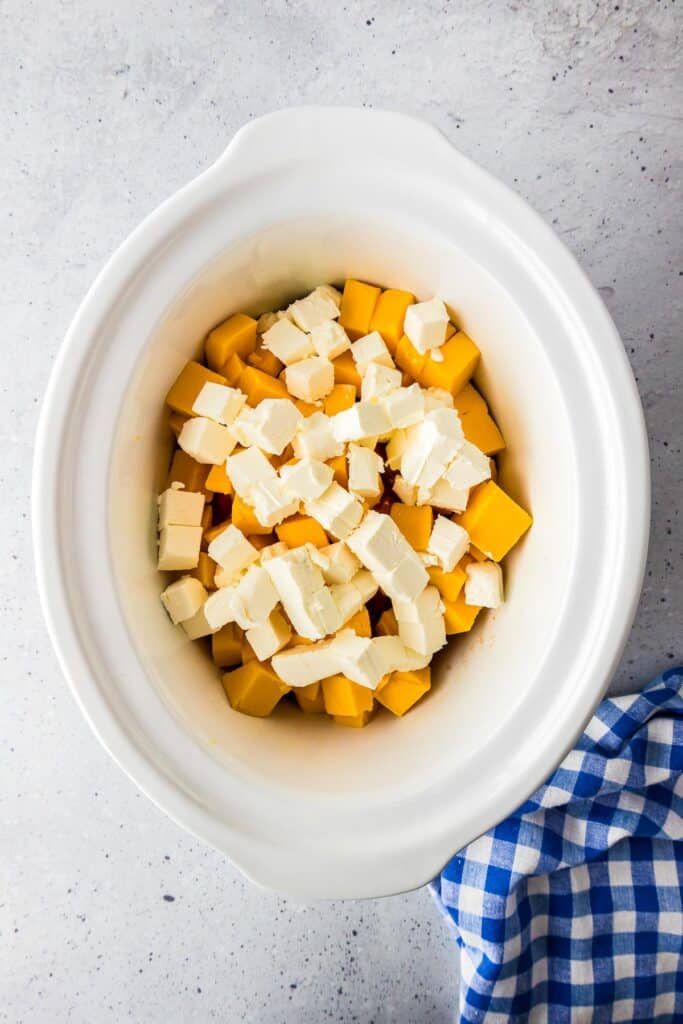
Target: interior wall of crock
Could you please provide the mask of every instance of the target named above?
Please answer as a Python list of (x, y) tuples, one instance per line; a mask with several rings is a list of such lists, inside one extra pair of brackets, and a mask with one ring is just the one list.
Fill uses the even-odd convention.
[[(177, 297), (144, 346), (120, 415), (111, 463), (109, 497), (111, 551), (119, 594), (131, 634), (150, 681), (208, 754), (242, 772), (319, 791), (371, 789), (417, 776), (428, 779), (431, 766), (457, 748), (462, 759), (488, 742), (521, 702), (537, 674), (560, 617), (565, 586), (570, 576), (576, 527), (568, 495), (576, 489), (566, 411), (544, 349), (527, 316), (490, 274), (467, 255), (467, 238), (456, 244), (434, 235), (421, 235), (415, 226), (321, 217), (277, 224), (225, 250)], [(413, 290), (420, 298), (440, 293), (484, 353), (478, 377), (509, 445), (500, 462), (501, 483), (535, 514), (535, 527), (506, 564), (507, 603), (498, 612), (485, 615), (469, 636), (455, 639), (437, 661), (432, 692), (404, 720), (382, 713), (364, 731), (345, 730), (318, 716), (307, 716), (283, 704), (269, 720), (253, 720), (230, 710), (206, 645), (189, 642), (180, 628), (172, 626), (158, 599), (164, 580), (156, 570), (155, 496), (166, 472), (171, 444), (162, 400), (185, 361), (198, 355), (207, 330), (235, 311), (257, 312), (276, 307), (322, 281), (342, 282), (347, 275)]]

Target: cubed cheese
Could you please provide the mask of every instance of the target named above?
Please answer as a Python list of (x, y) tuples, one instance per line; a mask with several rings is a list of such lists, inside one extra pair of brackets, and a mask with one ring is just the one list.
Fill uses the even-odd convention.
[(425, 408), (424, 393), (418, 384), (414, 383), (408, 387), (402, 387), (392, 391), (382, 398), (382, 404), (388, 416), (392, 429), (405, 428), (418, 423), (424, 418)]
[(351, 342), (343, 327), (334, 320), (328, 320), (314, 327), (310, 334), (310, 340), (316, 353), (320, 356), (332, 360), (350, 348)]
[(383, 435), (391, 430), (391, 424), (388, 416), (382, 405), (361, 401), (332, 417), (332, 428), (335, 438), (340, 442), (358, 441)]
[(334, 368), (329, 359), (319, 356), (315, 356), (298, 361), (285, 369), (285, 382), (289, 393), (300, 399), (309, 402), (314, 402), (323, 398), (330, 393), (334, 385)]
[(250, 499), (256, 518), (263, 527), (275, 527), (285, 519), (297, 513), (299, 509), (299, 499), (289, 493), (280, 479), (276, 477), (272, 479), (259, 481), (251, 488)]
[(210, 594), (203, 607), (204, 616), (212, 631), (216, 631), (231, 622), (237, 622), (245, 617), (245, 613), (237, 592), (237, 584), (222, 587)]
[(256, 484), (270, 482), (277, 480), (277, 473), (263, 453), (256, 447), (250, 447), (228, 458), (226, 462), (226, 471), (235, 491), (241, 498), (248, 500), (251, 493)]
[(449, 319), (448, 313), (442, 300), (438, 296), (428, 301), (414, 304), (407, 308), (404, 323), (404, 331), (416, 350), (424, 355), (429, 349), (441, 347), (446, 339), (446, 331)]
[(158, 562), (158, 569), (170, 571), (194, 569), (198, 563), (202, 537), (202, 526), (169, 525), (160, 531)]
[(430, 656), (422, 654), (408, 648), (398, 635), (385, 635), (374, 638), (374, 646), (385, 667), (385, 674), (396, 671), (411, 671), (423, 668), (429, 661)]
[(425, 656), (431, 656), (447, 643), (443, 613), (444, 606), (436, 586), (427, 586), (417, 597), (408, 601), (395, 599), (392, 601), (395, 615), (398, 623), (399, 637), (408, 648)]
[(238, 528), (230, 524), (209, 544), (208, 551), (209, 556), (228, 574), (235, 576), (259, 558), (259, 553), (255, 546), (251, 544)]
[(275, 655), (272, 660), (272, 668), (284, 682), (293, 687), (307, 686), (320, 680), (336, 674), (340, 669), (340, 660), (335, 649), (336, 638), (308, 645), (294, 646)]
[(286, 552), (265, 562), (263, 566), (271, 579), (286, 613), (294, 628), (300, 636), (313, 640), (321, 638), (327, 634), (312, 606), (312, 599), (321, 591), (326, 589), (325, 581), (319, 568), (313, 562), (307, 545)]
[(391, 517), (382, 513), (369, 511), (361, 524), (347, 539), (347, 544), (365, 566), (374, 574), (379, 585), (390, 597), (396, 596), (408, 599), (418, 595), (428, 582), (427, 572), (416, 553), (408, 543)]
[(469, 489), (462, 490), (454, 487), (445, 479), (440, 479), (430, 488), (417, 488), (417, 505), (430, 504), (434, 507), (456, 512), (462, 512), (467, 506), (469, 494)]
[(237, 622), (244, 630), (266, 621), (278, 602), (279, 596), (265, 568), (260, 565), (251, 565), (237, 585), (237, 593), (244, 610), (244, 618), (237, 617)]
[(289, 549), (288, 545), (285, 542), (279, 541), (263, 548), (259, 553), (259, 560), (262, 565), (273, 558), (278, 557), (286, 553)]
[(430, 387), (423, 390), (425, 405), (425, 412), (439, 407), (454, 408), (454, 400), (452, 394), (441, 387)]
[(205, 604), (195, 614), (192, 618), (186, 620), (181, 623), (182, 627), (189, 639), (193, 640), (213, 634), (216, 630), (209, 625), (204, 613)]
[(446, 517), (439, 515), (435, 521), (427, 547), (428, 552), (437, 558), (442, 569), (446, 572), (451, 572), (466, 553), (469, 546), (469, 536), (466, 530)]
[(357, 444), (350, 444), (348, 450), (348, 466), (349, 490), (361, 498), (376, 498), (382, 491), (381, 473), (385, 467), (382, 458), (371, 449)]
[(281, 466), (279, 474), (285, 488), (290, 495), (304, 501), (313, 500), (319, 497), (330, 485), (333, 479), (333, 471), (325, 462), (306, 457), (293, 464)]
[(351, 345), (351, 353), (355, 362), (358, 372), (362, 378), (369, 365), (374, 362), (382, 364), (387, 367), (393, 368), (394, 364), (391, 354), (378, 331), (374, 331), (360, 338)]
[(392, 488), (394, 492), (402, 503), (407, 506), (413, 506), (416, 504), (417, 488), (409, 484), (402, 478), (400, 474), (396, 474), (393, 481)]
[(287, 318), (283, 318), (263, 334), (263, 345), (270, 351), (283, 363), (287, 366), (314, 354), (314, 349), (310, 337)]
[(302, 459), (308, 457), (322, 461), (326, 461), (342, 454), (344, 450), (344, 443), (334, 436), (332, 419), (320, 412), (311, 415), (304, 420), (292, 442), (295, 457)]
[(198, 580), (190, 576), (184, 576), (168, 586), (161, 595), (161, 601), (174, 624), (178, 624), (191, 618), (200, 610), (208, 596), (206, 589)]
[(193, 404), (192, 409), (196, 415), (210, 419), (224, 425), (230, 425), (235, 419), (246, 402), (246, 397), (240, 390), (213, 382), (207, 382), (203, 386)]
[(319, 553), (326, 561), (321, 568), (326, 584), (340, 584), (349, 582), (357, 573), (361, 567), (360, 561), (342, 540), (319, 549)]
[(491, 474), (489, 458), (469, 441), (465, 439), (445, 472), (445, 480), (457, 489), (469, 489), (490, 478)]
[(439, 408), (427, 413), (421, 423), (417, 424), (411, 433), (401, 459), (401, 474), (408, 483), (420, 487), (432, 487), (442, 476), (464, 441), (464, 437), (459, 417), (454, 409)]
[(297, 326), (303, 331), (311, 332), (317, 327), (327, 321), (333, 320), (339, 317), (339, 305), (323, 290), (316, 289), (306, 297), (296, 301), (288, 307), (288, 314)]
[(361, 392), (361, 399), (367, 402), (378, 401), (401, 387), (402, 376), (401, 371), (378, 362), (371, 362), (362, 377)]
[(271, 454), (281, 454), (292, 440), (303, 421), (303, 417), (292, 401), (288, 399), (263, 399), (256, 408), (250, 411), (248, 432), (250, 436), (250, 443)]
[(159, 530), (171, 525), (196, 526), (201, 524), (205, 499), (203, 493), (185, 490), (182, 484), (173, 484), (158, 497), (158, 520)]
[(196, 461), (203, 464), (218, 464), (224, 461), (236, 445), (236, 441), (229, 428), (204, 417), (197, 416), (186, 421), (181, 430), (178, 439), (179, 446)]
[(498, 608), (503, 602), (503, 578), (501, 566), (494, 562), (486, 561), (484, 562), (472, 562), (466, 566), (467, 577), (464, 588), (464, 598), (467, 605), (491, 608)]
[(340, 540), (344, 540), (352, 530), (358, 526), (363, 514), (363, 507), (352, 495), (334, 481), (319, 498), (305, 503), (306, 513), (316, 519), (328, 533)]
[(277, 323), (281, 317), (279, 317), (277, 312), (265, 312), (258, 317), (257, 324), (257, 334), (262, 335)]
[(264, 661), (270, 658), (288, 643), (292, 634), (289, 624), (278, 610), (274, 608), (266, 621), (246, 631), (247, 640), (259, 661)]
[(404, 451), (407, 446), (410, 434), (408, 429), (394, 429), (386, 445), (386, 463), (389, 468), (395, 471), (400, 468), (401, 459)]

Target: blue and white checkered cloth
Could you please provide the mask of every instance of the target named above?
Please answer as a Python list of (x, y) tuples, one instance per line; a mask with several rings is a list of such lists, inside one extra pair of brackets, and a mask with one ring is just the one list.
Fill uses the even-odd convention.
[(516, 813), (456, 855), (432, 884), (435, 898), (453, 925), (461, 952), (460, 1022), (527, 1022), (660, 1022), (683, 1021), (683, 669), (675, 669), (655, 679), (642, 693), (603, 701), (576, 746), (553, 775)]

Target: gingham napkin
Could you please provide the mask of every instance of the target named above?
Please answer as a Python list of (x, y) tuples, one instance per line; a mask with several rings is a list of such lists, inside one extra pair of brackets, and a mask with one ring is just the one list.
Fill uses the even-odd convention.
[(551, 778), (515, 814), (457, 854), (432, 884), (434, 896), (453, 926), (461, 952), (460, 1022), (552, 1022), (683, 1022), (683, 669), (674, 669), (655, 679), (642, 693), (604, 700), (574, 749)]

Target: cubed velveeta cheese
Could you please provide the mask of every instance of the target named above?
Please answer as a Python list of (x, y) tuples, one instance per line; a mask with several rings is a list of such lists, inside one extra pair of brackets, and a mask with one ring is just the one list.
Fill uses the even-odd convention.
[(189, 574), (198, 579), (207, 590), (211, 590), (215, 589), (215, 573), (217, 566), (216, 562), (210, 557), (206, 551), (200, 551), (198, 564)]
[(375, 631), (376, 635), (382, 636), (386, 636), (390, 635), (394, 636), (398, 636), (398, 624), (393, 609), (388, 608), (383, 611), (378, 620)]
[(335, 384), (343, 384), (352, 385), (356, 388), (356, 393), (360, 393), (361, 383), (361, 378), (352, 354), (349, 349), (333, 360), (334, 376)]
[(470, 382), (454, 396), (453, 404), (461, 417), (473, 411), (479, 411), (488, 412), (487, 403), (477, 389)]
[(377, 287), (352, 279), (348, 279), (345, 284), (342, 296), (339, 323), (346, 331), (352, 341), (367, 334), (370, 329), (370, 324), (381, 289)]
[(303, 687), (296, 687), (293, 691), (296, 701), (303, 712), (316, 714), (325, 713), (325, 707), (322, 687), (320, 682), (316, 682)]
[(260, 662), (255, 658), (246, 664), (223, 675), (222, 680), (225, 691), (231, 706), (236, 710), (255, 717), (265, 717), (271, 713), (283, 695), (290, 691), (290, 687), (283, 683), (275, 673), (268, 662)]
[(370, 332), (377, 331), (382, 337), (393, 356), (398, 343), (403, 334), (403, 327), (406, 311), (409, 305), (415, 302), (415, 297), (412, 293), (397, 289), (387, 289), (381, 293), (376, 303), (369, 327)]
[(363, 607), (344, 623), (343, 628), (353, 630), (358, 636), (371, 637), (372, 633), (370, 618), (367, 608)]
[(466, 574), (462, 562), (449, 572), (445, 572), (441, 568), (434, 566), (427, 569), (431, 582), (437, 589), (444, 599), (452, 602), (457, 600), (466, 580)]
[(209, 472), (211, 468), (208, 464), (204, 465), (199, 463), (181, 449), (177, 449), (174, 453), (169, 471), (167, 476), (166, 487), (170, 487), (173, 482), (183, 483), (187, 491), (202, 492), (206, 497), (210, 497), (211, 491), (207, 483)]
[(229, 385), (234, 388), (240, 387), (240, 382), (247, 365), (235, 352), (228, 359), (222, 369), (223, 375)]
[(327, 460), (327, 465), (333, 470), (335, 482), (344, 488), (348, 488), (348, 464), (345, 455), (340, 455)]
[(505, 449), (506, 445), (502, 434), (487, 409), (476, 408), (462, 415), (462, 427), (465, 438), (487, 455), (494, 455)]
[(456, 522), (469, 532), (472, 543), (489, 558), (499, 562), (511, 549), (532, 524), (532, 517), (493, 481), (488, 481), (472, 489), (467, 509), (456, 517)]
[(306, 418), (307, 418), (315, 413), (320, 411), (319, 407), (314, 403), (307, 402), (301, 399), (293, 399), (294, 404), (301, 414)]
[(276, 527), (276, 532), (279, 540), (285, 543), (291, 548), (302, 546), (307, 543), (311, 543), (317, 548), (324, 547), (329, 544), (329, 539), (323, 528), (312, 516), (295, 515), (285, 520)]
[(206, 478), (206, 485), (207, 489), (217, 493), (228, 495), (234, 495), (234, 490), (230, 480), (227, 475), (224, 462), (210, 467), (209, 472)]
[(216, 371), (220, 371), (232, 354), (237, 354), (241, 359), (246, 359), (254, 350), (256, 346), (256, 335), (257, 321), (244, 314), (235, 314), (213, 329), (207, 337), (205, 344), (206, 360), (210, 368)]
[(243, 633), (240, 627), (233, 621), (224, 626), (217, 632), (212, 635), (211, 640), (212, 658), (218, 668), (229, 668), (240, 665), (242, 661), (242, 649)]
[(257, 518), (253, 508), (241, 499), (238, 494), (233, 497), (232, 512), (232, 523), (246, 535), (265, 535), (271, 533), (271, 527), (262, 525)]
[(322, 680), (322, 686), (325, 709), (328, 714), (349, 717), (354, 717), (372, 709), (373, 705), (373, 695), (372, 690), (351, 681), (343, 675), (334, 675)]
[(470, 379), (479, 361), (480, 351), (468, 335), (459, 330), (438, 350), (443, 358), (439, 363), (427, 357), (422, 367), (418, 379), (424, 387), (440, 387), (456, 395)]
[(410, 671), (397, 671), (390, 674), (378, 685), (375, 695), (377, 701), (397, 716), (402, 716), (407, 711), (431, 688), (431, 671), (428, 665), (424, 668)]
[(349, 408), (355, 403), (356, 397), (356, 388), (355, 384), (335, 384), (332, 390), (323, 401), (323, 411), (328, 416), (333, 416)]
[(467, 632), (473, 627), (476, 617), (481, 609), (477, 606), (466, 605), (464, 598), (464, 591), (461, 591), (455, 602), (443, 598), (444, 610), (444, 621), (447, 635), (452, 635)]
[(352, 728), (362, 728), (366, 726), (372, 718), (373, 710), (367, 710), (357, 715), (351, 716), (343, 716), (337, 715), (333, 716), (335, 724)]
[(412, 506), (396, 502), (391, 507), (390, 514), (403, 535), (414, 549), (418, 551), (426, 551), (433, 525), (433, 513), (431, 505)]
[(252, 366), (271, 376), (276, 377), (283, 371), (283, 363), (271, 352), (259, 345), (247, 358), (247, 363)]
[(205, 383), (210, 382), (226, 385), (226, 378), (218, 373), (195, 361), (190, 361), (184, 367), (171, 387), (166, 397), (166, 403), (172, 410), (189, 418), (194, 416), (193, 405)]
[(239, 386), (246, 395), (248, 404), (253, 407), (257, 406), (264, 399), (290, 398), (284, 382), (252, 366), (247, 365), (241, 374), (239, 381)]

